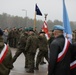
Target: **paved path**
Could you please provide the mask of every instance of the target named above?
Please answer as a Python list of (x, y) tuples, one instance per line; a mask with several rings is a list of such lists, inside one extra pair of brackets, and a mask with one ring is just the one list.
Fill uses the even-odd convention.
[[(43, 65), (40, 65), (39, 67), (39, 71), (35, 71), (34, 73), (26, 73), (26, 69), (24, 67), (25, 58), (23, 54), (21, 54), (18, 58), (14, 64), (14, 68), (11, 70), (10, 75), (47, 75), (47, 64)], [(16, 49), (12, 48), (11, 47), (12, 55), (16, 54), (15, 53)]]

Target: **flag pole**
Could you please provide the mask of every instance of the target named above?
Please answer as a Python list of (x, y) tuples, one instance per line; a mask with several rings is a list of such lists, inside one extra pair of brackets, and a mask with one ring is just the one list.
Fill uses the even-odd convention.
[(34, 30), (36, 30), (36, 12), (35, 10), (34, 19)]
[(48, 41), (50, 37), (49, 38), (48, 27), (46, 20), (47, 20), (47, 15), (49, 14), (43, 14), (45, 15), (44, 19), (45, 17), (44, 23), (42, 29), (45, 33), (45, 35), (47, 39)]
[(44, 14), (45, 16), (45, 22), (47, 19), (47, 15), (49, 14)]
[(37, 3), (35, 6), (35, 10), (34, 21), (34, 30), (36, 30), (36, 15), (38, 15), (42, 16), (42, 14), (38, 6), (37, 7)]

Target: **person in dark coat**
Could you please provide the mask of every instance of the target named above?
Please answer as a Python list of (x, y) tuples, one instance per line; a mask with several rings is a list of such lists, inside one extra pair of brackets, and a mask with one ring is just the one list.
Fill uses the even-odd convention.
[(72, 52), (71, 50), (72, 55), (71, 64), (70, 65), (71, 75), (76, 75), (76, 42), (72, 43)]
[(71, 46), (70, 42), (67, 40), (68, 39), (64, 37), (63, 32), (64, 28), (60, 25), (55, 25), (53, 28), (54, 31), (53, 32), (55, 38), (54, 39), (50, 45), (50, 53), (49, 57), (48, 61), (49, 59), (48, 71), (48, 75), (70, 75), (70, 68), (71, 54), (71, 49), (70, 51), (71, 47)]
[(10, 62), (11, 62), (12, 58), (12, 54), (10, 48), (9, 49), (8, 45), (5, 44), (2, 36), (3, 34), (3, 32), (0, 28), (0, 75), (9, 75), (10, 71), (12, 66)]

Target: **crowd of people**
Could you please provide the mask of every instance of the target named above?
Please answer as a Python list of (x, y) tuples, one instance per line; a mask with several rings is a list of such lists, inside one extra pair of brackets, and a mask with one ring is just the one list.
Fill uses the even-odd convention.
[[(68, 37), (64, 37), (64, 27), (63, 27), (60, 25), (55, 25), (52, 30), (49, 31), (50, 37), (50, 38), (48, 41), (45, 35), (45, 32), (41, 30), (38, 32), (31, 27), (25, 28), (23, 29), (22, 27), (18, 28), (18, 29), (14, 27), (11, 29), (10, 30), (6, 29), (2, 30), (0, 27), (0, 75), (9, 75), (11, 69), (15, 68), (14, 67), (13, 63), (14, 63), (21, 53), (23, 53), (25, 57), (25, 64), (24, 68), (25, 68), (27, 73), (34, 73), (34, 70), (39, 70), (39, 65), (43, 59), (44, 62), (44, 57), (48, 63), (48, 75), (76, 75), (76, 43), (74, 40), (73, 43), (70, 43), (67, 38)], [(17, 48), (15, 55), (12, 58), (12, 54), (10, 48), (10, 47)], [(35, 60), (35, 56), (38, 49), (39, 51), (36, 58), (36, 63)]]
[[(1, 30), (3, 34), (1, 37), (2, 37), (3, 41), (3, 43), (9, 46), (9, 47), (13, 47), (14, 48), (12, 49), (17, 48), (17, 50), (15, 54), (11, 59), (9, 63), (11, 64), (9, 70), (13, 69), (14, 67), (13, 63), (14, 63), (21, 53), (23, 53), (25, 57), (25, 66), (24, 66), (26, 70), (27, 73), (34, 73), (34, 70), (39, 70), (39, 65), (43, 59), (43, 63), (45, 63), (44, 60), (44, 56), (47, 60), (48, 62), (48, 42), (45, 36), (45, 33), (41, 31), (39, 33), (36, 31), (34, 31), (32, 27), (30, 27), (22, 29), (22, 26), (20, 29), (16, 29), (15, 27), (10, 30), (2, 30), (4, 31)], [(36, 59), (36, 66), (35, 63), (35, 57), (37, 50), (39, 50), (38, 55)], [(2, 73), (1, 75), (3, 75)]]

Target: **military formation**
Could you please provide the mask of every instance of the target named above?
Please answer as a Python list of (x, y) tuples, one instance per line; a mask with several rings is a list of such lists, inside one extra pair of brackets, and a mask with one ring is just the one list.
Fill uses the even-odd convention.
[[(54, 60), (54, 55), (58, 52), (55, 52), (56, 50), (52, 51), (52, 49), (57, 49), (56, 46), (58, 46), (58, 44), (62, 44), (62, 46), (61, 46), (58, 48), (59, 49), (58, 54), (60, 52), (60, 49), (59, 48), (61, 48), (62, 51), (63, 45), (64, 45), (64, 41), (65, 41), (64, 38), (62, 35), (63, 41), (59, 42), (60, 40), (58, 39), (55, 41), (55, 36), (54, 35), (56, 35), (56, 33), (54, 32), (55, 29), (54, 30), (50, 30), (49, 33), (50, 34), (50, 39), (48, 41), (47, 38), (46, 39), (45, 32), (41, 30), (39, 32), (33, 29), (32, 27), (29, 27), (27, 28), (25, 27), (25, 28), (20, 27), (20, 28), (13, 27), (14, 28), (8, 29), (7, 28), (3, 30), (2, 29), (0, 29), (0, 53), (1, 53), (1, 56), (0, 56), (0, 75), (9, 75), (11, 69), (13, 69), (15, 67), (13, 63), (16, 62), (16, 59), (20, 56), (21, 53), (23, 53), (25, 57), (25, 66), (24, 67), (26, 70), (27, 73), (34, 73), (34, 70), (39, 70), (39, 66), (40, 66), (41, 61), (44, 62), (44, 57), (48, 63), (50, 65), (48, 66), (48, 75), (57, 75), (57, 74), (60, 75), (60, 73), (59, 70), (55, 69), (57, 67), (59, 68), (58, 66), (56, 66), (57, 65), (57, 63), (55, 63), (56, 62), (56, 60)], [(70, 57), (70, 52), (68, 52), (66, 53), (69, 56), (66, 56), (66, 59), (64, 59), (64, 62), (62, 62), (64, 65), (65, 65), (66, 68), (67, 64), (64, 64), (64, 62), (67, 60), (68, 57), (71, 58), (71, 59), (68, 59), (68, 62), (71, 62), (76, 59), (76, 54), (75, 53), (76, 53), (75, 49), (76, 50), (76, 47), (75, 47), (76, 46), (76, 30), (75, 31), (73, 31), (73, 39), (72, 40), (73, 40), (73, 43), (70, 49), (74, 49), (73, 51), (71, 51), (72, 54), (72, 58)], [(12, 53), (11, 53), (10, 47), (16, 48), (17, 49), (15, 55), (12, 57)], [(76, 72), (75, 72), (76, 71), (76, 67), (75, 67), (75, 69), (74, 68), (73, 69), (71, 67), (72, 71), (71, 70), (72, 74), (71, 75), (76, 75)], [(61, 30), (62, 28), (60, 29), (60, 31), (57, 31), (57, 33), (59, 33), (59, 34), (62, 33), (62, 30)], [(40, 51), (38, 53), (36, 58), (36, 61), (35, 61), (35, 57), (38, 50)], [(63, 73), (64, 75), (70, 75), (70, 73), (65, 74)], [(61, 67), (62, 68), (63, 65), (60, 64)], [(64, 71), (62, 69), (60, 69), (61, 71)], [(55, 59), (57, 58), (57, 54)], [(70, 60), (72, 59), (72, 61), (69, 61)], [(56, 30), (58, 30), (57, 28)], [(53, 43), (55, 41), (55, 43)], [(58, 44), (56, 44), (58, 42)], [(56, 44), (56, 46), (54, 44)], [(54, 66), (56, 67), (54, 68)], [(56, 74), (55, 72), (57, 72)], [(56, 64), (56, 65), (53, 64)], [(76, 66), (76, 65), (73, 65)], [(69, 72), (69, 71), (66, 71)], [(51, 49), (51, 48), (53, 48)], [(69, 53), (69, 55), (68, 54)], [(52, 57), (50, 58), (50, 57)], [(73, 59), (73, 58), (75, 58)], [(53, 67), (51, 68), (51, 67)], [(4, 72), (4, 71), (6, 71)], [(59, 41), (58, 40), (59, 40)], [(57, 41), (57, 42), (56, 41)], [(61, 43), (62, 42), (62, 43)], [(54, 52), (54, 53), (53, 52)], [(51, 60), (50, 60), (51, 59)], [(60, 60), (60, 59), (59, 59)], [(54, 61), (53, 61), (54, 60)], [(58, 62), (59, 63), (59, 62)], [(74, 70), (73, 69), (74, 69)], [(54, 73), (53, 72), (54, 72)], [(65, 72), (66, 73), (66, 72)]]
[[(41, 31), (40, 32), (34, 31), (32, 27), (24, 28), (24, 29), (21, 27), (18, 29), (14, 27), (13, 28), (9, 30), (5, 29), (4, 28), (3, 33), (6, 33), (2, 35), (3, 40), (6, 45), (10, 45), (8, 46), (11, 47), (18, 49), (17, 50), (15, 54), (11, 59), (10, 63), (11, 65), (10, 66), (10, 70), (14, 68), (15, 66), (13, 64), (20, 55), (22, 52), (24, 54), (25, 58), (25, 64), (24, 68), (25, 68), (27, 73), (34, 73), (34, 70), (39, 70), (39, 65), (41, 62), (42, 60), (42, 63), (46, 63), (44, 61), (44, 56), (46, 59), (48, 63), (48, 42), (45, 36), (45, 33)], [(37, 50), (39, 50), (38, 55), (36, 59), (36, 62), (35, 61), (35, 56), (37, 52)], [(6, 37), (4, 36), (7, 35)], [(34, 64), (36, 63), (36, 65)]]

